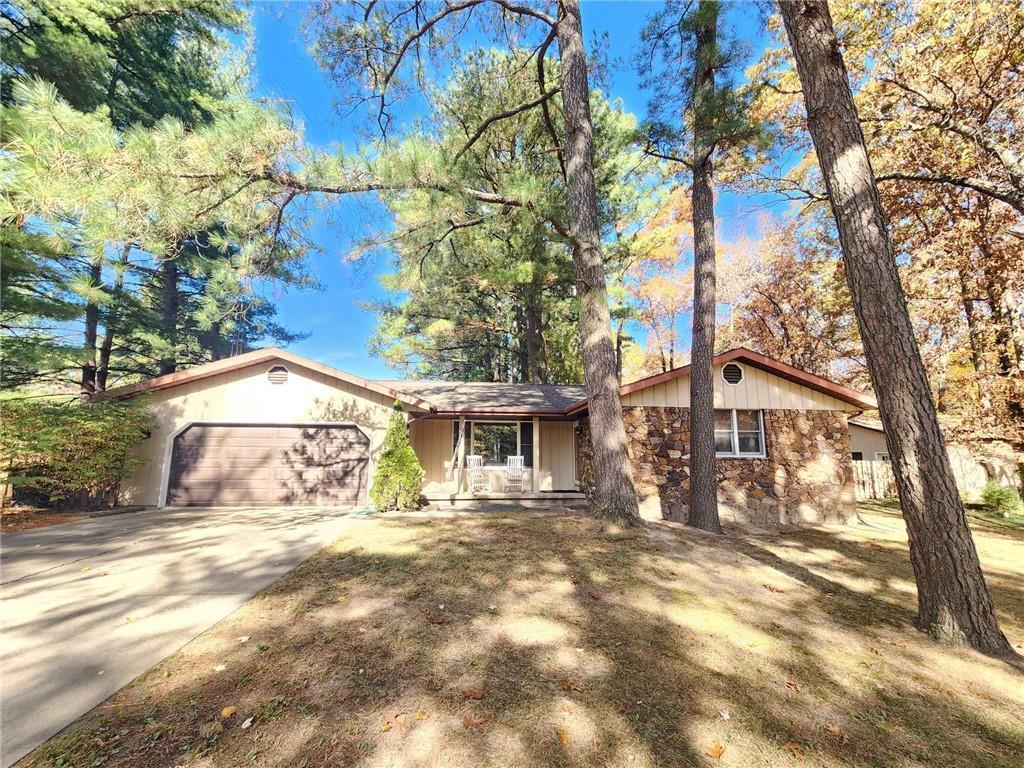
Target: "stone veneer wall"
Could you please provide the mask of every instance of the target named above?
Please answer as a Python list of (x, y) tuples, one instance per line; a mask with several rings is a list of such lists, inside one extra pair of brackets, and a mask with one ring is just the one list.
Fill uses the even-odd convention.
[[(848, 522), (855, 514), (847, 414), (839, 411), (764, 410), (766, 458), (720, 458), (715, 460), (721, 521), (765, 528), (804, 523)], [(644, 518), (687, 520), (689, 493), (689, 409), (666, 407), (624, 407), (624, 416), (634, 477)], [(579, 477), (582, 488), (589, 493), (591, 484), (589, 425), (585, 419), (579, 432)]]

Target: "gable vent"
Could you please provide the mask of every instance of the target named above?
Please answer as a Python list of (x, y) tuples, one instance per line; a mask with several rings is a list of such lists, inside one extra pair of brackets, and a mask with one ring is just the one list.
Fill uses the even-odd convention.
[(734, 363), (728, 363), (723, 367), (722, 372), (723, 379), (730, 385), (737, 385), (743, 380), (743, 371), (741, 367)]
[(271, 384), (278, 385), (286, 383), (290, 372), (284, 366), (274, 366), (267, 372), (267, 379)]

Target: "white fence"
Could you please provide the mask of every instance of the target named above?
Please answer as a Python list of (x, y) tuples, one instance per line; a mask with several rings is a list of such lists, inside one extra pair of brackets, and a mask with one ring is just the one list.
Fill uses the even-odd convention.
[(855, 500), (893, 498), (897, 496), (897, 492), (891, 463), (887, 461), (875, 460), (852, 460)]

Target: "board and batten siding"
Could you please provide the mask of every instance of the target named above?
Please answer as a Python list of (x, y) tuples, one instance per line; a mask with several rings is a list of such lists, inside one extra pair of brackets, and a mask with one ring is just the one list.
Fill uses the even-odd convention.
[[(429, 497), (435, 494), (448, 495), (452, 490), (447, 474), (453, 455), (453, 420), (443, 419), (416, 419), (410, 425), (410, 440), (425, 472), (424, 493)], [(575, 490), (575, 455), (573, 423), (541, 421), (539, 427), (540, 462), (538, 479), (540, 491), (554, 491)], [(498, 468), (489, 469), (492, 491), (501, 492), (503, 488), (503, 470)], [(526, 468), (524, 475), (523, 488), (525, 493), (531, 491), (534, 469)], [(467, 487), (463, 481), (462, 491)]]
[[(723, 380), (721, 373), (722, 366), (716, 366), (714, 374), (714, 406), (721, 409), (823, 410), (857, 412), (863, 409), (810, 388), (787, 380), (747, 364), (740, 364), (744, 374), (741, 383), (732, 386)], [(683, 375), (671, 380), (627, 394), (622, 399), (623, 406), (668, 407), (690, 408), (689, 375)]]
[[(157, 505), (163, 502), (161, 492), (166, 482), (172, 441), (175, 435), (190, 423), (253, 424), (355, 424), (370, 439), (370, 479), (392, 411), (393, 402), (386, 396), (291, 363), (266, 362), (146, 394), (145, 398), (156, 421), (152, 434), (140, 443), (136, 453), (148, 461), (121, 485), (121, 499), (128, 504)], [(290, 372), (284, 384), (271, 384), (267, 378), (268, 369), (283, 364)]]

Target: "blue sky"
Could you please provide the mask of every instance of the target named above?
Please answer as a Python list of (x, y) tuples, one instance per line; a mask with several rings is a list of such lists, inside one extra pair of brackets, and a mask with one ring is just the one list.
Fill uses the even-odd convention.
[[(395, 372), (369, 354), (366, 346), (376, 320), (373, 313), (362, 308), (360, 302), (385, 298), (377, 277), (388, 268), (381, 261), (354, 263), (344, 258), (354, 240), (366, 233), (375, 214), (379, 213), (370, 201), (342, 200), (314, 213), (310, 235), (323, 252), (312, 257), (311, 267), (324, 287), (322, 291), (289, 291), (273, 296), (279, 307), (279, 317), (284, 326), (309, 333), (309, 337), (290, 346), (293, 351), (367, 378), (393, 378)], [(354, 118), (342, 119), (334, 108), (336, 91), (311, 57), (300, 26), (307, 7), (304, 3), (253, 3), (257, 96), (287, 100), (294, 116), (303, 124), (306, 141), (323, 148), (339, 145), (355, 146)], [(646, 17), (659, 7), (660, 3), (603, 0), (583, 3), (583, 18), (586, 36), (607, 33), (611, 61), (611, 96), (622, 99), (626, 109), (642, 117), (649, 95), (642, 90), (629, 64)], [(720, 195), (716, 207), (720, 237), (726, 240), (751, 231), (764, 202), (726, 193)], [(730, 19), (742, 37), (757, 48), (760, 43), (756, 5), (740, 3)], [(680, 330), (685, 341), (689, 337), (685, 319)]]

